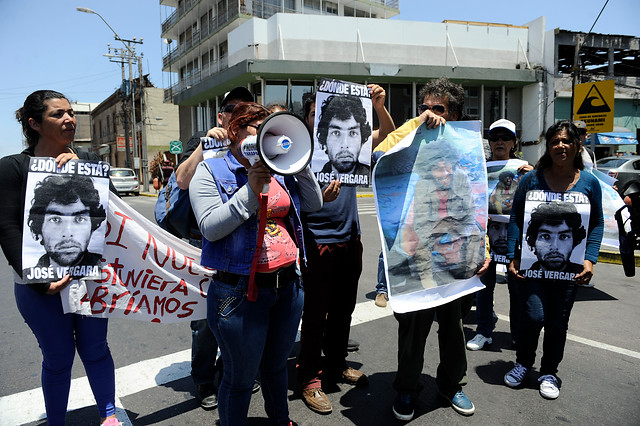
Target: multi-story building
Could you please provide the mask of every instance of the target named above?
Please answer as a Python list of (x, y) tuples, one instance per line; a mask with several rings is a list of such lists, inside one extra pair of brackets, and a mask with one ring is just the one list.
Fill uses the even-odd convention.
[[(154, 87), (145, 75), (143, 89), (137, 91), (135, 97), (135, 114), (132, 114), (129, 100), (127, 100), (127, 109), (129, 116), (129, 131), (136, 136), (130, 138), (129, 148), (132, 167), (138, 171), (140, 180), (147, 172), (147, 159), (153, 158), (156, 153), (168, 151), (170, 142), (179, 139), (178, 106), (163, 102), (164, 93), (162, 89)], [(92, 130), (91, 149), (114, 167), (125, 167), (126, 151), (123, 104), (120, 90), (116, 90), (113, 94), (91, 110)], [(135, 79), (136, 86), (140, 79)], [(148, 182), (148, 177), (142, 182)]]
[(465, 113), (473, 119), (481, 120), (485, 131), (492, 122), (504, 117), (515, 122), (522, 140), (529, 145), (532, 157), (538, 155), (540, 135), (555, 119), (568, 112), (555, 104), (556, 97), (564, 98), (564, 92), (556, 90), (556, 82), (562, 82), (565, 69), (558, 66), (558, 52), (564, 45), (556, 31), (545, 32), (545, 18), (541, 17), (523, 25), (449, 21), (439, 23), (404, 21), (389, 18), (399, 14), (399, 2), (395, 0), (355, 0), (351, 1), (301, 0), (159, 0), (165, 15), (162, 22), (162, 36), (167, 44), (162, 66), (169, 80), (164, 99), (180, 106), (180, 139), (186, 141), (193, 132), (215, 126), (219, 104), (226, 91), (238, 85), (248, 87), (259, 103), (279, 102), (300, 113), (302, 95), (314, 89), (321, 78), (326, 77), (362, 83), (379, 83), (387, 91), (387, 107), (397, 125), (415, 115), (418, 90), (426, 81), (445, 76), (465, 87)]
[(76, 119), (76, 131), (73, 143), (72, 145), (75, 149), (84, 151), (91, 152), (92, 145), (91, 140), (92, 121), (91, 114), (92, 110), (95, 109), (98, 103), (84, 103), (75, 101), (70, 103), (74, 111)]

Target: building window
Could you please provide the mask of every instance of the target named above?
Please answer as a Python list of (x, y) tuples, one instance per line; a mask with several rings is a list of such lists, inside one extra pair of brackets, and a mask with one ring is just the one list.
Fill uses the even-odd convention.
[[(387, 93), (387, 98), (390, 105), (389, 111), (396, 126), (399, 126), (407, 120), (416, 116), (416, 112), (413, 110), (412, 103), (412, 84), (391, 84), (390, 89), (384, 85), (381, 87), (384, 87)], [(373, 115), (377, 118), (377, 113)]]
[(107, 114), (106, 121), (106, 131), (107, 135), (110, 134), (110, 118)]
[(338, 15), (338, 6), (337, 4), (332, 2), (326, 1), (324, 4), (325, 12), (328, 14), (334, 15)]
[(265, 92), (263, 101), (265, 105), (271, 103), (277, 103), (285, 105), (289, 105), (288, 98), (288, 83), (285, 81), (267, 81), (265, 87)]
[(287, 105), (290, 111), (303, 117), (303, 96), (307, 93), (314, 92), (314, 86), (312, 81), (307, 82), (301, 81), (292, 82), (289, 104)]

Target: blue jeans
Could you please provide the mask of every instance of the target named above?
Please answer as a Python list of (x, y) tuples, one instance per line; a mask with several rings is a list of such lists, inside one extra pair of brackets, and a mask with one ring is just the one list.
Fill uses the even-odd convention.
[(216, 371), (215, 366), (218, 348), (217, 342), (208, 324), (206, 319), (191, 321), (192, 339), (191, 370), (191, 375), (196, 387), (201, 385), (214, 384)]
[(41, 295), (27, 285), (15, 283), (14, 290), (17, 306), (19, 311), (37, 339), (43, 355), (41, 379), (46, 409), (48, 425), (64, 425), (68, 402), (72, 367), (76, 349), (83, 363), (101, 418), (115, 414), (115, 387), (114, 364), (107, 343), (107, 319), (63, 313), (60, 295)]
[(563, 356), (570, 314), (575, 300), (577, 287), (574, 283), (549, 280), (528, 280), (522, 285), (524, 306), (520, 333), (520, 337), (517, 341), (516, 346), (517, 362), (529, 368), (534, 364), (540, 331), (544, 326), (545, 332), (543, 339), (543, 352), (540, 371), (541, 375), (551, 374), (555, 375)]
[[(486, 288), (476, 293), (476, 309), (477, 327), (476, 332), (486, 337), (492, 337), (492, 332), (494, 328), (493, 307), (494, 292), (496, 284), (496, 262), (492, 261), (487, 271), (480, 279)], [(518, 282), (507, 273), (507, 282), (510, 300), (510, 307), (509, 312), (511, 337), (513, 341), (518, 341), (518, 331), (522, 309), (519, 289), (522, 284)]]
[(275, 425), (287, 425), (289, 421), (288, 402), (287, 396), (288, 382), (287, 360), (294, 343), (303, 308), (304, 296), (301, 281), (298, 277), (290, 283), (278, 289), (272, 288), (258, 288), (258, 300), (252, 303), (246, 299), (248, 279), (246, 275), (235, 286), (224, 283), (214, 277), (209, 288), (207, 300), (207, 320), (220, 346), (224, 367), (224, 373), (218, 392), (218, 410), (221, 426), (245, 425), (255, 377), (259, 369), (261, 376), (261, 387), (265, 403), (265, 409), (271, 423)]
[(387, 295), (388, 291), (385, 272), (383, 256), (382, 251), (379, 256), (378, 264), (377, 279), (378, 282), (376, 286), (376, 294), (383, 294)]

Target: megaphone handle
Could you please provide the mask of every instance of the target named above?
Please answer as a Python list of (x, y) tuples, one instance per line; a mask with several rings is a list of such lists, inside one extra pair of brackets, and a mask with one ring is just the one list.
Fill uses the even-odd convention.
[(268, 194), (269, 190), (269, 184), (264, 184), (262, 190), (262, 194)]

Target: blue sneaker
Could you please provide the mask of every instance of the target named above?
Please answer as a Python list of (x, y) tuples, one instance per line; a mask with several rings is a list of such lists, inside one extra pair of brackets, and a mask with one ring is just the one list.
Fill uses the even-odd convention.
[(475, 410), (475, 406), (462, 390), (460, 390), (451, 398), (440, 392), (440, 393), (451, 405), (454, 410), (460, 414), (467, 416), (474, 414)]
[(395, 418), (402, 421), (408, 421), (412, 419), (414, 415), (414, 401), (411, 395), (407, 393), (399, 393), (397, 396), (392, 408)]

